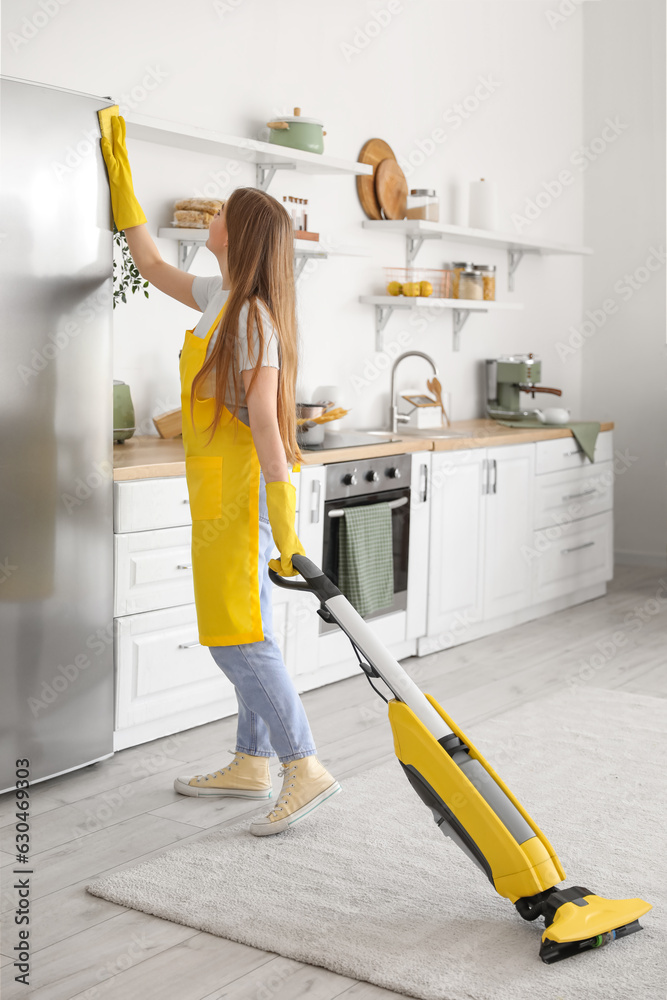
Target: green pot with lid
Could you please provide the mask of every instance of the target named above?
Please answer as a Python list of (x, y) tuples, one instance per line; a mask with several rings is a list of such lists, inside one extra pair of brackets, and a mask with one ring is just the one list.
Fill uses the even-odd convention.
[(301, 108), (295, 107), (293, 116), (286, 116), (279, 120), (268, 122), (267, 126), (270, 130), (269, 143), (320, 154), (324, 152), (323, 136), (327, 134), (323, 129), (322, 121), (312, 118), (301, 117)]

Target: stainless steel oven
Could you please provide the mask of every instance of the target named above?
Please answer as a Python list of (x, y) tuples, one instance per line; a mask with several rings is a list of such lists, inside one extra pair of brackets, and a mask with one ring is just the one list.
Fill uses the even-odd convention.
[[(325, 490), (322, 567), (325, 574), (338, 586), (339, 535), (345, 508), (386, 502), (391, 508), (394, 591), (392, 604), (363, 616), (366, 621), (406, 609), (407, 605), (409, 540), (410, 536), (410, 508), (411, 454), (402, 454), (327, 465)], [(335, 623), (328, 623), (320, 619), (319, 635), (339, 628)]]

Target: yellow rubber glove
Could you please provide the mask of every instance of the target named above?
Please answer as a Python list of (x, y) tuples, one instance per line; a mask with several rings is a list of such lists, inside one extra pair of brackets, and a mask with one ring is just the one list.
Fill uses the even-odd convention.
[(280, 552), (280, 559), (270, 559), (267, 565), (279, 575), (285, 577), (298, 575), (298, 571), (292, 566), (291, 558), (293, 554), (306, 555), (305, 551), (295, 532), (296, 490), (295, 486), (288, 482), (278, 481), (266, 482), (266, 494), (269, 519), (275, 544)]
[(148, 222), (134, 193), (132, 178), (125, 141), (126, 130), (125, 119), (121, 116), (112, 116), (110, 120), (113, 134), (113, 149), (111, 142), (105, 136), (101, 140), (102, 152), (108, 171), (113, 217), (118, 231)]

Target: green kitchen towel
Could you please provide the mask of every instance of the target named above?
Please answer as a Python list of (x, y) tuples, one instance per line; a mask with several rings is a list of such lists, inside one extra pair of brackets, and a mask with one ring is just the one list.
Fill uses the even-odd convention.
[(594, 455), (597, 437), (600, 431), (600, 422), (590, 421), (584, 421), (568, 422), (564, 424), (554, 424), (544, 423), (536, 419), (530, 419), (514, 421), (496, 419), (498, 423), (508, 427), (525, 428), (559, 428), (564, 427), (570, 429), (577, 442), (592, 463), (594, 460)]
[(392, 512), (387, 502), (346, 508), (340, 525), (338, 553), (339, 557), (338, 587), (358, 612), (362, 616), (391, 604), (393, 599), (393, 549)]

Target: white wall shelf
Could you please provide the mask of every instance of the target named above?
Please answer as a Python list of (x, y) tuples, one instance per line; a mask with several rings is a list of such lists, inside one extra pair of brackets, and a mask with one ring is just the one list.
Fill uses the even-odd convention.
[(504, 234), (493, 231), (418, 220), (402, 219), (404, 220), (363, 220), (363, 227), (403, 235), (406, 243), (406, 266), (412, 266), (417, 255), (425, 240), (439, 239), (488, 247), (506, 249), (508, 254), (508, 289), (514, 291), (514, 275), (525, 253), (547, 255), (590, 255), (594, 252), (590, 247), (568, 245), (541, 240), (533, 240), (510, 234)]
[(134, 114), (125, 117), (127, 137), (197, 152), (256, 164), (256, 186), (266, 192), (276, 171), (285, 169), (314, 174), (349, 175), (372, 175), (373, 167), (367, 164), (280, 146), (253, 139), (233, 136), (203, 128), (142, 115)]
[[(188, 272), (199, 248), (204, 245), (208, 237), (208, 229), (192, 229), (173, 227), (158, 228), (158, 237), (178, 241), (178, 267)], [(334, 248), (330, 248), (317, 241), (303, 240), (295, 240), (294, 252), (295, 262), (295, 281), (299, 278), (307, 261), (311, 259), (326, 259), (331, 256), (371, 256), (352, 246), (338, 246)]]
[(460, 333), (471, 312), (484, 312), (511, 309), (523, 309), (523, 303), (424, 297), (388, 296), (361, 296), (359, 301), (364, 304), (373, 305), (375, 310), (376, 351), (383, 351), (382, 333), (394, 310), (453, 309), (453, 351), (460, 350)]

